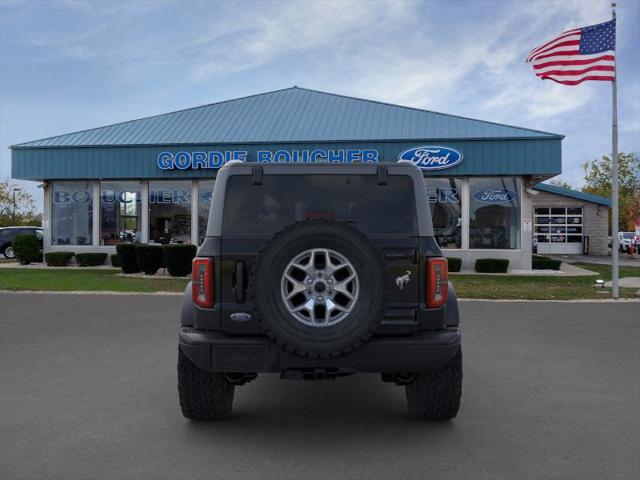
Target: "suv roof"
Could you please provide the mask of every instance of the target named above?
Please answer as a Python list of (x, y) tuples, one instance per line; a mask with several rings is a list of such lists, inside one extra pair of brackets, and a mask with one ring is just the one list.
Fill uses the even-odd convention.
[(418, 219), (418, 236), (433, 236), (433, 232), (427, 194), (422, 173), (418, 167), (411, 162), (406, 161), (384, 164), (361, 164), (317, 163), (312, 164), (280, 163), (249, 163), (238, 161), (233, 161), (228, 163), (219, 170), (213, 195), (207, 231), (207, 236), (220, 236), (222, 231), (223, 210), (226, 196), (226, 187), (228, 178), (234, 175), (252, 175), (254, 184), (261, 184), (263, 175), (315, 175), (377, 175), (379, 184), (384, 186), (388, 175), (404, 175), (412, 177), (414, 189), (415, 206)]

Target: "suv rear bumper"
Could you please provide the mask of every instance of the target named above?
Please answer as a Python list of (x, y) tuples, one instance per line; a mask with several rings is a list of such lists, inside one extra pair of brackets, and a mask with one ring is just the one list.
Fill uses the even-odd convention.
[(461, 344), (461, 336), (458, 327), (406, 336), (390, 337), (374, 337), (357, 350), (336, 358), (320, 359), (297, 356), (282, 349), (266, 337), (246, 337), (232, 336), (217, 332), (199, 330), (189, 327), (181, 327), (179, 343), (184, 354), (202, 370), (217, 372), (252, 373), (278, 373), (290, 370), (309, 371), (321, 369), (338, 373), (368, 372), (385, 373), (404, 373), (435, 370), (445, 365), (457, 352)]

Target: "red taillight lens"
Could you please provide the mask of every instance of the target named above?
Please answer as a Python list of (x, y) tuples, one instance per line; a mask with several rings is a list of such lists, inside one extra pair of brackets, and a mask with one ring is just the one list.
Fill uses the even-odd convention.
[(429, 258), (426, 263), (427, 273), (426, 280), (427, 298), (427, 306), (431, 308), (439, 307), (446, 303), (448, 294), (448, 266), (446, 258), (439, 257), (437, 258)]
[(203, 308), (209, 308), (213, 307), (214, 301), (214, 270), (212, 258), (194, 258), (192, 265), (192, 299), (195, 304)]

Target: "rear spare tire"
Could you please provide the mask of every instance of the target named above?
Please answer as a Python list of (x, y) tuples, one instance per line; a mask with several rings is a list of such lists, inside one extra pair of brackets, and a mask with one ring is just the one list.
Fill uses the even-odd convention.
[(281, 347), (301, 356), (324, 357), (338, 356), (357, 348), (370, 337), (383, 318), (386, 280), (385, 265), (382, 254), (365, 235), (350, 225), (332, 220), (316, 219), (293, 224), (274, 236), (259, 254), (253, 272), (251, 288), (257, 315), (265, 332)]

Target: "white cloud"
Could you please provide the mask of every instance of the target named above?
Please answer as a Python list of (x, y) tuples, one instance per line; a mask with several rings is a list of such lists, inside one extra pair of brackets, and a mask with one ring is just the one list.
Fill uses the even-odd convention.
[[(335, 2), (306, 2), (303, 9), (300, 3), (269, 3), (247, 12), (236, 19), (239, 31), (235, 33), (226, 31), (224, 36), (218, 35), (205, 41), (199, 40), (199, 47), (204, 50), (202, 60), (194, 71), (196, 79), (255, 68), (292, 55), (313, 53), (325, 56), (335, 48), (340, 48), (339, 44), (364, 31), (373, 24), (382, 21), (387, 13), (393, 17), (402, 12), (395, 2), (379, 2), (337, 1)], [(328, 49), (323, 52), (317, 51), (324, 48)]]

